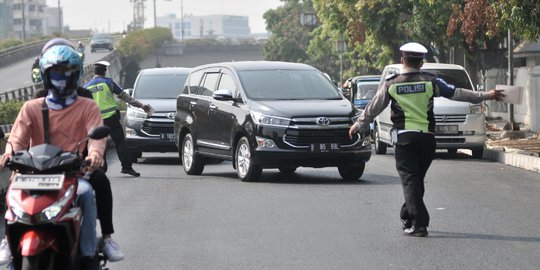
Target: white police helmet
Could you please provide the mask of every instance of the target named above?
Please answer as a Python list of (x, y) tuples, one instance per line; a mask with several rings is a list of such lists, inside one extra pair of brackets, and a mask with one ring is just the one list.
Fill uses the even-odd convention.
[(404, 57), (413, 58), (424, 58), (424, 55), (428, 52), (426, 48), (422, 45), (418, 43), (414, 42), (410, 42), (401, 46), (400, 49), (401, 52)]

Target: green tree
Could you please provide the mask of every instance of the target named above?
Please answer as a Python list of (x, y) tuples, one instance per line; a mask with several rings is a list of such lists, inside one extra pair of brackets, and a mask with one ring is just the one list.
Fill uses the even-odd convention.
[(305, 62), (308, 58), (306, 53), (310, 39), (309, 35), (310, 29), (301, 25), (300, 19), (302, 12), (312, 9), (311, 1), (289, 0), (281, 0), (284, 4), (277, 8), (266, 11), (263, 16), (266, 21), (266, 29), (271, 35), (269, 39), (263, 46), (263, 54), (266, 60), (297, 62)]
[(170, 29), (159, 27), (154, 28), (139, 30), (131, 32), (123, 39), (120, 42), (117, 48), (122, 65), (122, 85), (127, 86), (133, 85), (139, 70), (140, 70), (139, 64), (151, 54), (156, 53), (160, 50), (165, 42), (173, 39)]

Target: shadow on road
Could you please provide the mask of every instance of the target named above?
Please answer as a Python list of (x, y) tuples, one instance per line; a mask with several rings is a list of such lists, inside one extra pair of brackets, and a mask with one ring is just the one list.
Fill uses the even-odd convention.
[(453, 232), (433, 231), (429, 231), (429, 238), (434, 238), (457, 239), (467, 239), (490, 240), (505, 241), (528, 242), (540, 242), (540, 237), (520, 236), (516, 236), (496, 235), (490, 234), (468, 233)]

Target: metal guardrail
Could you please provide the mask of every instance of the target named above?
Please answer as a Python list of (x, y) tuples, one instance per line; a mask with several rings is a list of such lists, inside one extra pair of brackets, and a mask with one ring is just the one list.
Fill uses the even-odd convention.
[(42, 41), (38, 41), (24, 44), (5, 49), (0, 51), (0, 67), (9, 65), (26, 58), (30, 55), (39, 55), (40, 51), (43, 46), (48, 40), (44, 40)]

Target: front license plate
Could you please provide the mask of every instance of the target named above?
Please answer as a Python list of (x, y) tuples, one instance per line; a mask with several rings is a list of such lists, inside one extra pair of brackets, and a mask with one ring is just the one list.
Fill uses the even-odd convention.
[(340, 145), (337, 143), (313, 143), (315, 144), (310, 144), (310, 151), (313, 152), (330, 152), (337, 151), (340, 149)]
[(435, 128), (435, 133), (438, 134), (458, 134), (458, 126), (456, 125), (436, 125)]
[(161, 141), (162, 140), (172, 141), (173, 142), (175, 138), (174, 134), (170, 133), (165, 133), (167, 134), (160, 134)]
[(19, 174), (15, 176), (11, 186), (12, 189), (37, 190), (58, 190), (62, 187), (65, 177), (63, 174), (53, 175), (21, 175)]

